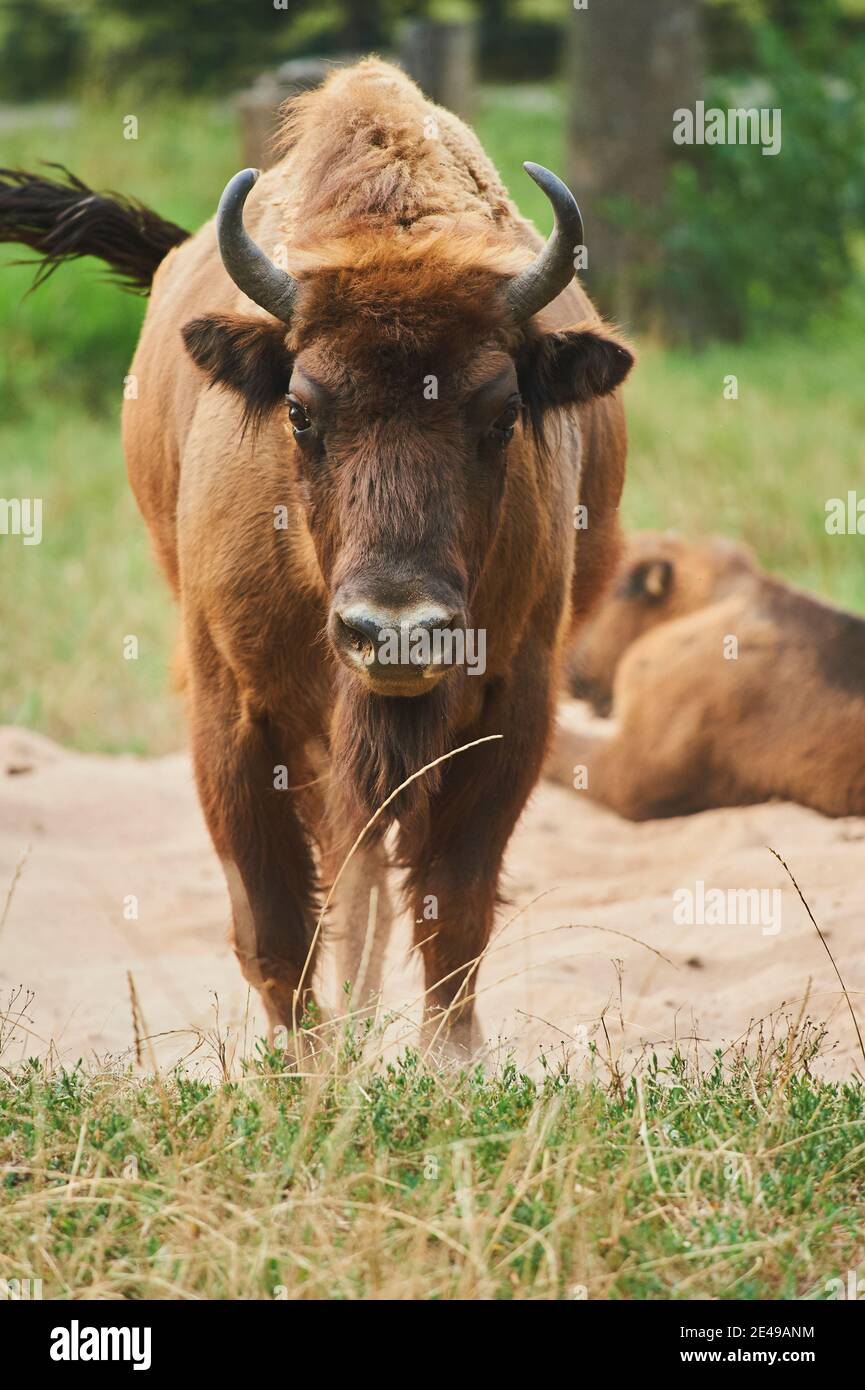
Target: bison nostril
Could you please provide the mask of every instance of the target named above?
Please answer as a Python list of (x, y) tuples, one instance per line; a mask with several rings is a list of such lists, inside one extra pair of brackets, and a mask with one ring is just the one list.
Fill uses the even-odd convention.
[(356, 652), (362, 655), (367, 659), (371, 659), (374, 651), (373, 642), (370, 636), (358, 626), (337, 614), (341, 638)]

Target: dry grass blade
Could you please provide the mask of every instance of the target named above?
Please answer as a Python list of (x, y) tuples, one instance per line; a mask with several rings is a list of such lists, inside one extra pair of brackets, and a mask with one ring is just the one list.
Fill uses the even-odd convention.
[(2, 914), (0, 918), (0, 932), (4, 928), (10, 910), (16, 887), (21, 876), (32, 847), (28, 845), (15, 867), (5, 901)]
[(831, 950), (795, 877), (783, 857), (771, 846), (766, 846), (782, 866), (790, 879), (808, 915), (832, 964), (846, 1001), (857, 1037), (862, 1058), (865, 1065), (865, 1045), (849, 993)]

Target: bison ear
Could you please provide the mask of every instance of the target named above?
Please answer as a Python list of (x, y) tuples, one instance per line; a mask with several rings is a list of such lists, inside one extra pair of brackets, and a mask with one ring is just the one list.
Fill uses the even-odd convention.
[(544, 333), (528, 345), (528, 356), (525, 362), (526, 388), (523, 392), (538, 414), (549, 408), (583, 404), (597, 397), (609, 394), (623, 382), (634, 362), (634, 353), (601, 325), (593, 324), (562, 331)]
[(182, 329), (183, 341), (193, 360), (208, 376), (212, 385), (222, 385), (239, 395), (244, 401), (244, 423), (256, 426), (282, 401), (288, 389), (292, 360), (285, 343), (286, 326), (275, 321), (234, 315), (214, 315), (191, 320)]

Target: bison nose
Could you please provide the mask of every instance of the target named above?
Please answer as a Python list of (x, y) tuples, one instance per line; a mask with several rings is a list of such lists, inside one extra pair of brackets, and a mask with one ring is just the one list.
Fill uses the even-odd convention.
[(357, 602), (334, 610), (330, 626), (331, 636), (338, 654), (345, 664), (366, 675), (377, 691), (396, 694), (420, 693), (462, 659), (457, 639), (466, 626), (463, 611), (436, 604), (417, 605), (410, 609), (384, 610)]

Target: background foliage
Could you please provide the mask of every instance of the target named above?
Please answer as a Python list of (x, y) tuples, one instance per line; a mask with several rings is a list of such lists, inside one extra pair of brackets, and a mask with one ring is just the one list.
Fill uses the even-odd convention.
[[(643, 223), (659, 250), (650, 267), (639, 267), (642, 317), (673, 338), (739, 337), (760, 327), (797, 328), (862, 275), (861, 231), (865, 215), (865, 0), (698, 0), (706, 47), (706, 104), (757, 104), (783, 108), (784, 158), (759, 158), (748, 146), (718, 146), (710, 165), (685, 146), (678, 150), (667, 196), (658, 209), (639, 209), (624, 187), (612, 212), (626, 224)], [(473, 21), (477, 25), (481, 78), (513, 83), (554, 79), (562, 64), (569, 10), (554, 0), (330, 0), (323, 5), (307, 0), (228, 6), (221, 0), (136, 0), (8, 0), (0, 15), (0, 91), (11, 101), (149, 94), (230, 94), (287, 58), (389, 50), (397, 43), (402, 24), (420, 15)]]

